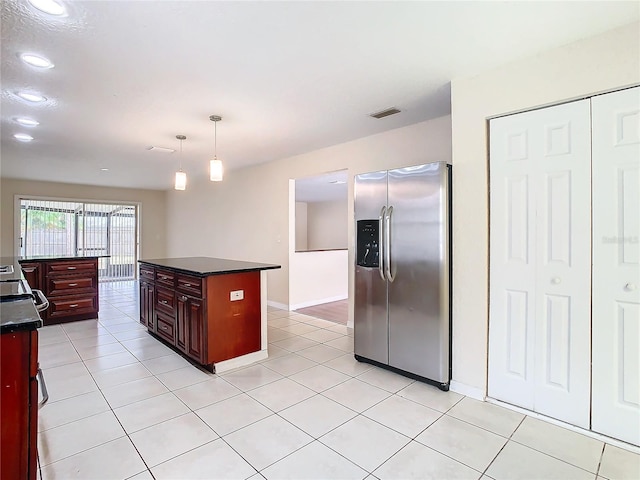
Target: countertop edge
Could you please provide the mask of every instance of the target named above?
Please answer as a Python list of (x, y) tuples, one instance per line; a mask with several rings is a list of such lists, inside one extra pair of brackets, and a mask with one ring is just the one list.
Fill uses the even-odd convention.
[[(138, 260), (138, 263), (166, 269), (181, 273), (199, 277), (204, 277), (237, 273), (245, 273), (266, 270), (273, 270), (282, 268), (281, 265), (263, 264), (248, 265), (243, 267), (212, 270), (197, 271), (170, 265), (161, 262), (155, 261), (155, 259), (146, 260)], [(250, 264), (253, 262), (248, 262), (224, 259), (218, 259), (211, 257), (191, 257), (194, 258), (207, 258), (213, 260), (224, 260), (224, 261)]]

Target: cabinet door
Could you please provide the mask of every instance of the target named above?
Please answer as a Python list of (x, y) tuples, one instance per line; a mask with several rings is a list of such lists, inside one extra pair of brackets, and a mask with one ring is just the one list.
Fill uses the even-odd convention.
[(592, 429), (596, 431), (640, 446), (640, 192), (640, 87), (592, 98), (593, 122), (593, 321), (593, 386)]
[(188, 296), (177, 294), (176, 317), (175, 346), (183, 352), (187, 352), (187, 342), (189, 327), (189, 300)]
[(491, 120), (491, 198), (489, 394), (494, 397), (585, 428), (589, 428), (590, 388), (590, 204), (590, 104), (585, 100)]
[(38, 289), (42, 290), (42, 264), (35, 262), (30, 262), (28, 263), (20, 263), (22, 272), (29, 285), (33, 289)]
[(148, 296), (149, 286), (148, 282), (140, 281), (139, 286), (140, 293), (139, 297), (140, 305), (140, 323), (145, 326), (148, 326), (148, 322), (147, 318), (148, 314)]
[(205, 349), (204, 314), (203, 303), (201, 299), (189, 298), (187, 310), (189, 319), (188, 324), (188, 339), (187, 352), (189, 356), (202, 363), (208, 363), (206, 360)]

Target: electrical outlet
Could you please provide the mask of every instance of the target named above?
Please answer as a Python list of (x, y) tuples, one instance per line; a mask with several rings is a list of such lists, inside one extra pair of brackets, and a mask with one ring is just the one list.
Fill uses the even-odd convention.
[(230, 294), (230, 301), (234, 301), (243, 300), (244, 298), (244, 291), (242, 290), (237, 290), (235, 291), (231, 291)]

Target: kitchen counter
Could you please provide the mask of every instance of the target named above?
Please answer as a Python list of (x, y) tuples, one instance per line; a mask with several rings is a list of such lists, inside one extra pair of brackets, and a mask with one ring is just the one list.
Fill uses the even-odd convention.
[(43, 323), (35, 307), (33, 300), (29, 299), (18, 299), (0, 303), (0, 333), (2, 334), (26, 330), (33, 330), (42, 327)]
[(185, 257), (183, 258), (173, 258), (155, 259), (139, 260), (139, 263), (152, 265), (190, 274), (201, 277), (216, 275), (235, 273), (277, 269), (282, 267), (279, 265), (267, 264), (207, 257)]

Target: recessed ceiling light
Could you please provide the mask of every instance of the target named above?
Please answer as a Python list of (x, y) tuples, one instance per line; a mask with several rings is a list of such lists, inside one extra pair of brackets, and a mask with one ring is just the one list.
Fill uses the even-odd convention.
[(35, 120), (28, 118), (23, 117), (19, 117), (14, 119), (15, 122), (19, 124), (24, 126), (31, 127), (38, 126), (39, 122)]
[(346, 181), (338, 180), (334, 180), (329, 182), (331, 184), (346, 184)]
[(24, 53), (19, 55), (22, 61), (32, 66), (39, 68), (53, 68), (54, 64), (46, 58), (35, 54)]
[(31, 92), (30, 92), (21, 91), (16, 93), (17, 96), (27, 101), (34, 103), (38, 103), (43, 102), (47, 100), (44, 96)]
[(18, 134), (14, 134), (14, 138), (16, 138), (16, 139), (24, 142), (28, 142), (33, 140), (33, 137), (27, 134), (19, 133)]
[(59, 16), (65, 14), (66, 11), (64, 7), (61, 3), (54, 0), (29, 0), (29, 3), (39, 10), (47, 14)]
[(109, 171), (109, 169), (107, 168), (101, 168), (100, 170), (104, 172)]

